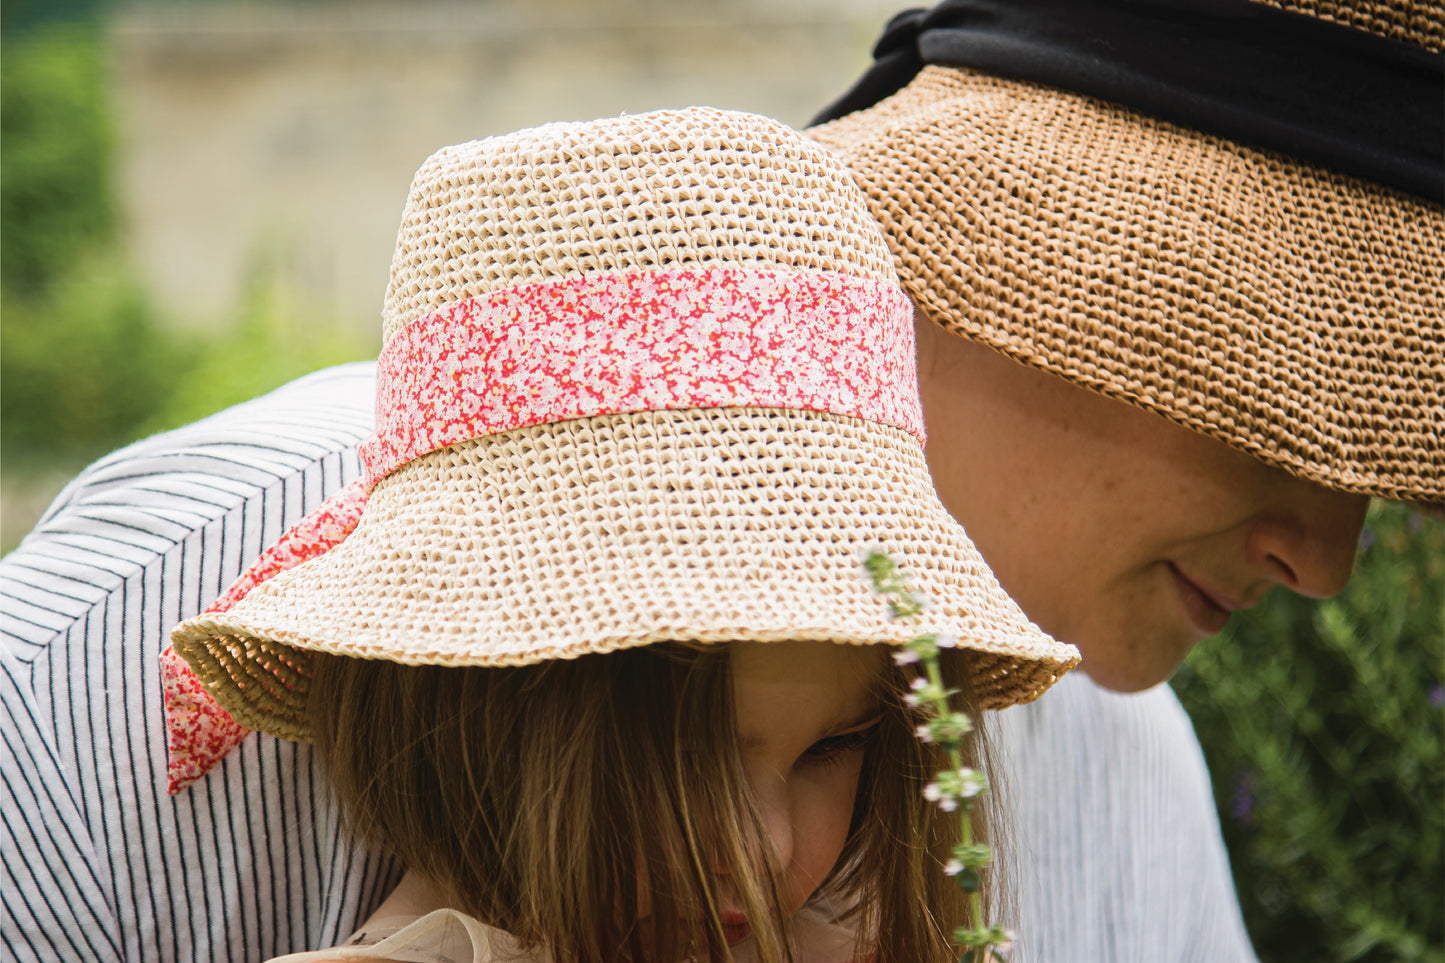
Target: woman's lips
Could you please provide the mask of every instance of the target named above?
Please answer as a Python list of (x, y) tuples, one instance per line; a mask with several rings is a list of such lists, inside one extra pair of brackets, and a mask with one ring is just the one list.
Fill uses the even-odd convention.
[(1223, 630), (1229, 620), (1232, 611), (1240, 606), (1223, 597), (1208, 591), (1192, 580), (1171, 562), (1168, 566), (1183, 606), (1192, 624), (1204, 635), (1213, 635)]

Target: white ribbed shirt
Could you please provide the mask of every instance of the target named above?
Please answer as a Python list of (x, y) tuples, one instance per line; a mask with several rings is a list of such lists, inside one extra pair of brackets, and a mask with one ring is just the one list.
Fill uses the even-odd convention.
[(1188, 961), (1242, 963), (1256, 959), (1243, 924), (1204, 759), (1189, 718), (1167, 684), (1130, 696), (1105, 691), (1076, 669), (1057, 683), (1038, 702), (989, 714), (990, 749), (1001, 777), (1013, 847), (1011, 869), (1018, 895), (1018, 938), (1012, 963)]
[[(254, 734), (209, 775), (174, 798), (165, 793), (166, 745), (157, 660), (172, 625), (202, 610), (281, 533), (358, 475), (355, 446), (372, 426), (374, 364), (330, 368), (198, 423), (137, 443), (94, 464), (64, 490), (35, 530), (0, 565), (0, 945), (14, 961), (260, 961), (278, 954), (335, 945), (364, 920), (400, 877), (400, 865), (347, 839), (308, 747)], [(1189, 721), (1167, 687), (1132, 697), (1107, 694), (1075, 672), (1037, 703), (998, 714), (996, 745), (1009, 786), (1020, 891), (1019, 962), (1253, 961), (1235, 899), (1205, 767)]]

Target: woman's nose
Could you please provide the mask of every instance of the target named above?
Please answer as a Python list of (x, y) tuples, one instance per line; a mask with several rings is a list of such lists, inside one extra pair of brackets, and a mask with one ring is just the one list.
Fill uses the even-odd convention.
[(1281, 502), (1279, 510), (1266, 513), (1256, 520), (1250, 532), (1248, 550), (1250, 564), (1270, 579), (1302, 595), (1317, 598), (1332, 596), (1343, 589), (1351, 574), (1359, 538), (1369, 501), (1368, 496), (1338, 492), (1307, 482), (1296, 480), (1289, 488), (1288, 500)]

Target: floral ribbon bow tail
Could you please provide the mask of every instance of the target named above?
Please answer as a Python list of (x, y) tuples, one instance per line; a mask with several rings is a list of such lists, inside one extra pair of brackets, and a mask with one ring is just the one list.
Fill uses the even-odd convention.
[[(250, 731), (238, 723), (219, 705), (182, 657), (170, 645), (159, 655), (168, 753), (167, 790), (172, 796), (179, 793), (204, 775), (244, 740)], [(346, 486), (286, 532), (205, 611), (209, 614), (227, 611), (256, 587), (279, 573), (326, 553), (346, 539), (358, 524), (370, 490), (363, 479)]]

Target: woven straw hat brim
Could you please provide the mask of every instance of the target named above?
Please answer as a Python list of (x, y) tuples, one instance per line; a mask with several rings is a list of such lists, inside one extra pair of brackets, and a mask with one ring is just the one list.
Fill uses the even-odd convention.
[(1205, 433), (1277, 467), (1330, 488), (1431, 504), (1445, 501), (1445, 212), (1439, 205), (1170, 124), (1100, 100), (959, 68), (927, 67), (898, 95), (808, 132), (841, 155), (854, 171), (889, 239), (905, 289), (934, 321), (1018, 360)]
[(1334, 22), (1436, 51), (1445, 48), (1445, 8), (1435, 0), (1256, 0), (1268, 5)]
[(979, 701), (991, 709), (1032, 700), (1079, 660), (1077, 651), (1042, 634), (1001, 590), (980, 555), (934, 495), (918, 440), (901, 431), (852, 418), (795, 410), (719, 408), (599, 416), (522, 429), (432, 452), (398, 470), (374, 488), (357, 530), (333, 551), (261, 584), (229, 611), (188, 620), (173, 632), (174, 645), (239, 723), (293, 740), (309, 738), (304, 711), (310, 651), (447, 666), (520, 665), (671, 640), (696, 642), (814, 640), (861, 644), (906, 642), (920, 627), (893, 623), (861, 576), (860, 552), (876, 544), (893, 554), (935, 606), (926, 616), (927, 630), (953, 633), (968, 651)]

